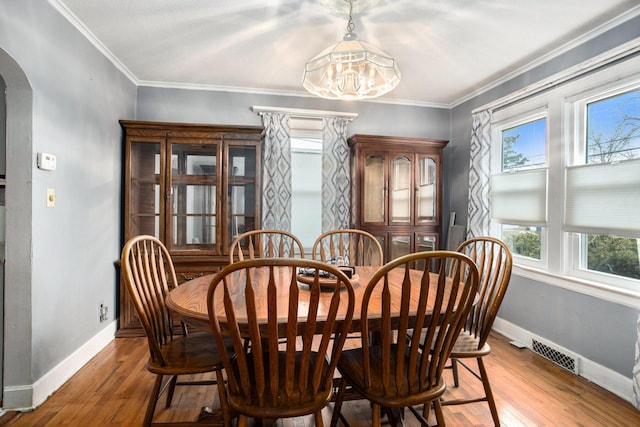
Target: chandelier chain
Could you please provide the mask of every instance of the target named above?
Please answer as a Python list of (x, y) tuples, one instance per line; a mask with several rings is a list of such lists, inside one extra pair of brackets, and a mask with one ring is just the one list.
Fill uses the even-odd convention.
[(349, 4), (349, 17), (347, 25), (347, 33), (352, 33), (355, 28), (352, 17), (353, 5), (353, 0), (346, 0)]

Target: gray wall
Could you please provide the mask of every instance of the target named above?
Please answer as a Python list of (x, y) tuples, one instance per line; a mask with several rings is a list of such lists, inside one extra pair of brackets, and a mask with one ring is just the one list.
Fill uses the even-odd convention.
[[(5, 394), (5, 407), (30, 407), (30, 387), (109, 324), (99, 322), (99, 304), (104, 303), (111, 307), (111, 322), (115, 311), (116, 295), (114, 260), (119, 257), (120, 245), (121, 183), (121, 131), (117, 119), (134, 115), (136, 87), (45, 0), (12, 1), (0, 1), (0, 72), (8, 86), (7, 119), (7, 176), (9, 184), (7, 195), (7, 282), (5, 288), (5, 387), (26, 390), (23, 396)], [(57, 155), (57, 171), (47, 172), (36, 168), (35, 154), (42, 151)], [(55, 188), (57, 196), (55, 209), (45, 209), (45, 188)]]
[[(626, 377), (631, 378), (634, 361), (637, 321), (640, 311), (530, 280), (525, 277), (514, 276), (511, 281), (499, 315), (503, 319), (545, 338), (617, 372)], [(448, 163), (447, 179), (450, 196), (450, 209), (458, 213), (457, 223), (466, 224), (467, 216), (468, 180), (471, 125), (471, 110), (534, 83), (640, 36), (640, 18), (635, 18), (590, 41), (457, 107), (452, 110), (452, 127), (450, 153), (456, 161)]]
[(149, 87), (139, 87), (138, 92), (137, 120), (248, 125), (262, 125), (260, 117), (249, 108), (255, 105), (262, 106), (354, 112), (359, 114), (358, 118), (350, 124), (348, 130), (348, 134), (361, 133), (432, 138), (449, 140), (450, 130), (450, 111), (446, 109), (404, 106), (367, 102), (339, 102), (310, 97), (284, 96), (175, 89), (169, 89)]
[[(466, 222), (471, 109), (640, 35), (640, 19), (632, 22), (452, 110), (373, 103), (340, 103), (307, 97), (281, 96), (137, 87), (120, 72), (45, 0), (0, 1), (0, 73), (8, 85), (7, 159), (8, 191), (7, 267), (5, 337), (5, 386), (28, 388), (106, 327), (98, 321), (98, 304), (116, 305), (116, 280), (113, 262), (119, 257), (121, 200), (121, 131), (117, 119), (259, 125), (261, 119), (248, 108), (258, 105), (356, 112), (361, 116), (350, 125), (348, 132), (451, 139), (445, 153), (445, 211), (456, 210), (462, 223)], [(633, 356), (633, 321), (638, 312), (514, 276), (501, 315), (508, 320), (578, 352), (625, 375), (630, 375)], [(35, 168), (35, 153), (43, 151), (57, 155), (59, 169), (51, 173)], [(45, 208), (45, 188), (55, 188), (58, 198), (54, 209)], [(28, 407), (31, 402), (5, 400), (5, 407)]]

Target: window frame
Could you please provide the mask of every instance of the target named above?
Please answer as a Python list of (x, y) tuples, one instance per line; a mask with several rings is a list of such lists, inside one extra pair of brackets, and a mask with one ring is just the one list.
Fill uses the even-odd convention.
[[(585, 163), (586, 139), (586, 108), (589, 103), (640, 88), (640, 56), (635, 56), (575, 78), (567, 79), (564, 83), (533, 92), (523, 100), (511, 101), (493, 109), (491, 136), (491, 156), (490, 173), (501, 171), (501, 164), (502, 130), (531, 121), (545, 109), (547, 116), (547, 166), (549, 170), (547, 201), (547, 226), (542, 229), (544, 233), (541, 237), (541, 262), (514, 254), (514, 265), (513, 274), (634, 308), (640, 308), (640, 280), (627, 278), (581, 268), (580, 233), (564, 231), (565, 197), (565, 172), (567, 167)], [(501, 226), (491, 220), (490, 225), (490, 235), (501, 237)]]

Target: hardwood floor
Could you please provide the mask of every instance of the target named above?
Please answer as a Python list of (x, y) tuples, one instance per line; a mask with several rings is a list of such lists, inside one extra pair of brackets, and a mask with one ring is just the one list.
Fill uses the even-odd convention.
[[(510, 427), (521, 426), (640, 426), (640, 413), (629, 403), (593, 384), (551, 363), (527, 349), (519, 350), (509, 344), (507, 339), (497, 334), (489, 338), (493, 350), (486, 362), (500, 416), (502, 426)], [(28, 426), (126, 426), (141, 425), (154, 377), (144, 369), (148, 351), (144, 338), (117, 338), (33, 412), (12, 414), (7, 412), (0, 420), (0, 424), (13, 427)], [(194, 420), (202, 406), (211, 405), (217, 406), (215, 386), (178, 388), (171, 409), (165, 409), (159, 403), (155, 421)], [(443, 407), (448, 426), (492, 426), (490, 413), (485, 402), (467, 405)], [(371, 424), (370, 406), (364, 401), (354, 401), (343, 404), (343, 413), (353, 427), (363, 427)], [(445, 396), (461, 396), (480, 391), (481, 383), (461, 368), (461, 385), (458, 389), (450, 388)], [(311, 417), (278, 421), (278, 427), (301, 427), (314, 425)], [(414, 426), (420, 425), (410, 412), (406, 410), (405, 425)], [(332, 405), (324, 409), (325, 424), (329, 424)], [(449, 372), (445, 372), (448, 383), (452, 383)]]

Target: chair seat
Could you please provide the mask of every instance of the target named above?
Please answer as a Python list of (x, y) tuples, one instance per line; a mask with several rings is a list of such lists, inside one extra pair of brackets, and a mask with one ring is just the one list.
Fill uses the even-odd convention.
[[(191, 333), (187, 336), (178, 338), (165, 344), (162, 348), (162, 352), (165, 358), (166, 364), (162, 365), (157, 361), (155, 361), (150, 358), (147, 365), (147, 369), (154, 374), (171, 375), (196, 374), (209, 372), (223, 368), (221, 359), (215, 339), (212, 334), (203, 332), (198, 333)], [(231, 350), (233, 348), (229, 341), (228, 345)]]
[[(287, 382), (285, 377), (286, 371), (286, 353), (283, 351), (278, 353), (278, 362), (280, 366), (278, 370), (278, 385), (275, 395), (269, 391), (263, 395), (265, 400), (260, 405), (255, 385), (251, 386), (250, 398), (246, 398), (242, 393), (236, 393), (229, 387), (227, 393), (229, 405), (234, 409), (239, 410), (251, 417), (271, 419), (293, 417), (318, 412), (330, 401), (333, 392), (332, 381), (325, 387), (321, 383), (318, 393), (309, 393), (309, 387), (300, 387), (298, 376), (294, 375), (293, 382), (288, 392), (286, 388)], [(299, 373), (302, 368), (301, 352), (297, 352), (293, 372)], [(247, 362), (249, 371), (253, 373), (254, 365), (252, 356), (250, 352)], [(311, 355), (311, 361), (306, 364), (310, 369), (313, 365), (318, 356), (314, 351)], [(237, 378), (239, 378), (238, 359), (235, 359), (232, 363)], [(265, 378), (271, 378), (269, 370), (269, 364), (265, 363)], [(329, 364), (325, 362), (323, 366), (323, 370), (329, 369)], [(270, 358), (264, 354), (263, 358), (266, 363)], [(265, 387), (269, 388), (275, 384), (267, 383)], [(311, 382), (311, 372), (306, 377)], [(306, 390), (304, 394), (300, 395), (300, 389)], [(290, 393), (290, 397), (286, 397), (286, 393)]]
[(490, 345), (486, 343), (479, 349), (480, 338), (467, 331), (462, 331), (457, 339), (450, 355), (451, 358), (464, 358), (481, 357), (489, 354), (491, 351)]
[[(438, 383), (421, 390), (417, 380), (410, 384), (405, 381), (400, 386), (400, 391), (395, 376), (391, 375), (391, 382), (386, 390), (382, 383), (382, 360), (380, 347), (370, 347), (371, 372), (371, 384), (367, 388), (364, 383), (364, 372), (361, 364), (364, 359), (364, 352), (362, 348), (343, 350), (338, 365), (339, 372), (356, 391), (367, 399), (386, 407), (409, 407), (432, 400), (442, 395), (445, 390), (445, 383), (441, 376)], [(391, 365), (398, 366), (397, 351), (391, 351)], [(409, 365), (407, 356), (405, 358), (405, 367)], [(403, 379), (407, 379), (407, 373), (405, 369)]]

